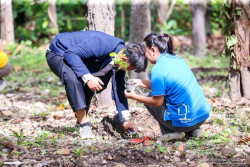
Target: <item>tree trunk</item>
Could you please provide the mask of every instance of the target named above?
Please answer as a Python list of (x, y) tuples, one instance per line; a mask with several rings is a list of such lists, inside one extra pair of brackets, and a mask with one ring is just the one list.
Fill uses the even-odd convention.
[[(130, 27), (130, 31), (129, 42), (132, 43), (136, 43), (140, 44), (143, 40), (145, 36), (149, 34), (151, 31), (151, 27), (150, 4), (150, 0), (131, 0), (131, 8)], [(149, 79), (147, 69), (145, 72), (137, 73), (136, 74), (133, 70), (129, 73), (130, 77), (130, 78)]]
[(9, 41), (13, 41), (15, 40), (14, 35), (14, 26), (13, 19), (12, 4), (12, 0), (1, 0), (1, 39), (4, 40)]
[(235, 34), (237, 38), (238, 41), (236, 45), (235, 51), (237, 62), (238, 65), (240, 70), (241, 76), (241, 85), (243, 93), (243, 97), (248, 98), (250, 99), (250, 73), (247, 66), (248, 66), (249, 58), (249, 28), (247, 25), (248, 20), (250, 16), (249, 11), (249, 0), (236, 0), (235, 3), (235, 9), (241, 9), (241, 15), (235, 15)]
[(240, 76), (241, 78), (240, 74), (240, 71), (238, 69), (234, 69), (233, 67), (234, 65), (232, 64), (236, 61), (232, 59), (234, 58), (230, 58), (230, 63), (229, 80), (229, 84), (230, 94), (229, 92), (230, 98), (235, 100), (241, 98), (242, 94), (241, 96), (241, 89)]
[(56, 35), (60, 32), (59, 31), (57, 23), (57, 19), (56, 6), (56, 0), (49, 0), (48, 15), (50, 19), (50, 23), (49, 26), (51, 30), (50, 34), (50, 38), (53, 39), (55, 35)]
[(205, 55), (206, 39), (205, 24), (204, 5), (204, 0), (191, 0), (191, 4), (192, 20), (192, 45), (193, 49), (192, 50), (192, 54), (198, 57), (202, 57)]
[(211, 0), (207, 0), (206, 9), (205, 21), (206, 25), (206, 32), (207, 36), (211, 36), (212, 35), (212, 31), (211, 18), (213, 10), (212, 7)]
[[(110, 35), (114, 35), (114, 0), (88, 0), (88, 14), (87, 18), (88, 24), (88, 29), (91, 30), (101, 31), (106, 33)], [(111, 88), (111, 80), (110, 82), (105, 90), (95, 96), (96, 100), (96, 107), (101, 107), (110, 106), (112, 105)]]

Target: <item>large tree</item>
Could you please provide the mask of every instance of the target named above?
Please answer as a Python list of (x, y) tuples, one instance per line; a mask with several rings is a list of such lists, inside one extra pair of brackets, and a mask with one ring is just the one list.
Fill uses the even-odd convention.
[(9, 41), (13, 41), (15, 40), (14, 33), (14, 26), (13, 19), (12, 4), (12, 0), (1, 0), (1, 39), (4, 40)]
[(250, 72), (248, 68), (249, 56), (249, 27), (246, 23), (250, 20), (249, 7), (249, 0), (236, 0), (232, 1), (230, 0), (226, 0), (222, 7), (222, 12), (225, 16), (225, 25), (222, 29), (222, 34), (224, 34), (226, 38), (226, 47), (223, 53), (230, 56), (230, 64), (229, 79), (230, 97), (233, 99), (238, 99), (244, 97), (250, 99)]
[(192, 50), (192, 54), (198, 57), (202, 57), (205, 55), (206, 39), (205, 23), (204, 4), (204, 0), (191, 0), (191, 4), (192, 20), (192, 45), (193, 49)]
[[(131, 8), (130, 27), (130, 31), (129, 42), (132, 43), (141, 43), (146, 35), (148, 35), (151, 31), (150, 3), (150, 0), (131, 0)], [(148, 77), (149, 79), (147, 69), (145, 72), (137, 73), (136, 73), (133, 71), (130, 72), (130, 78), (133, 78), (148, 79)]]
[[(91, 30), (101, 31), (106, 33), (110, 35), (114, 35), (114, 0), (88, 0), (88, 14), (87, 18), (88, 24), (88, 29)], [(103, 107), (110, 106), (112, 105), (111, 90), (111, 82), (110, 82), (105, 90), (100, 93), (95, 95), (96, 99), (96, 106), (99, 107)]]

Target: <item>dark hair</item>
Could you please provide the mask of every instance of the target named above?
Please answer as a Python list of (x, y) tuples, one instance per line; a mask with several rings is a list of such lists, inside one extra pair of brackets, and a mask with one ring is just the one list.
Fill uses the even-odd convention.
[(148, 62), (145, 56), (144, 50), (143, 49), (141, 45), (136, 43), (131, 43), (124, 46), (124, 54), (126, 54), (127, 58), (129, 58), (131, 61), (132, 65), (135, 69), (135, 72), (140, 72), (145, 71), (146, 67), (147, 69)]
[(170, 54), (174, 54), (173, 51), (173, 41), (172, 37), (168, 34), (165, 33), (163, 34), (152, 33), (148, 35), (144, 38), (145, 43), (142, 45), (146, 46), (144, 45), (146, 44), (147, 47), (150, 48), (154, 45), (157, 47), (160, 52), (161, 53), (168, 52)]

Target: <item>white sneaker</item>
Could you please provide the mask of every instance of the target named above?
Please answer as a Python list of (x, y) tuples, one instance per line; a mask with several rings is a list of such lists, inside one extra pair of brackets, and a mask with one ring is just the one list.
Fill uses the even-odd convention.
[(198, 138), (202, 137), (202, 133), (201, 129), (196, 129), (194, 130), (193, 130), (191, 134), (192, 136), (193, 137)]
[(169, 133), (161, 136), (156, 140), (162, 141), (177, 140), (181, 140), (183, 136), (182, 136), (181, 132), (175, 132), (173, 133)]
[(87, 139), (96, 137), (92, 134), (92, 132), (91, 127), (89, 126), (85, 126), (83, 127), (79, 127), (79, 136), (83, 139)]
[(4, 90), (5, 86), (6, 88), (6, 83), (3, 79), (2, 82), (0, 80), (0, 91)]

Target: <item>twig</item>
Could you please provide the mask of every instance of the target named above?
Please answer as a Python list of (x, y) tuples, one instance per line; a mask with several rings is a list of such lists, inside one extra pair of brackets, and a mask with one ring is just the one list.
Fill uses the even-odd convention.
[(3, 143), (1, 144), (8, 148), (16, 148), (20, 150), (21, 152), (25, 153), (29, 153), (29, 151), (25, 148), (21, 146), (15, 144), (10, 141), (9, 142), (4, 140), (0, 141)]
[(169, 9), (166, 15), (166, 22), (167, 22), (170, 16), (175, 5), (177, 0), (173, 0), (170, 7), (169, 8)]

